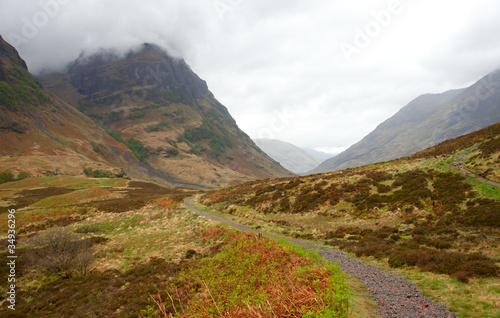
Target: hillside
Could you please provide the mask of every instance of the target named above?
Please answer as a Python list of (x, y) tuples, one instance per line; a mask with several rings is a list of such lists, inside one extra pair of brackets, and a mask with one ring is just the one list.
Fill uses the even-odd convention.
[(363, 139), (335, 157), (324, 162), (309, 173), (315, 173), (339, 170), (378, 162), (382, 162), (410, 155), (416, 152), (437, 144), (445, 140), (463, 135), (491, 125), (500, 121), (500, 71), (496, 71), (489, 74), (468, 88), (453, 90), (440, 94), (429, 94), (418, 97), (380, 125)]
[(328, 153), (320, 151), (310, 148), (303, 148), (305, 151), (312, 155), (316, 158), (322, 161), (324, 161), (333, 157), (339, 153)]
[(318, 166), (322, 161), (318, 159), (304, 150), (290, 143), (273, 139), (254, 139), (254, 141), (260, 149), (261, 149), (272, 158), (281, 164), (282, 166), (291, 171), (298, 174), (304, 173)]
[[(89, 56), (82, 54), (65, 73), (50, 74), (43, 77), (42, 82), (46, 88), (76, 107), (104, 127), (116, 139), (131, 145), (139, 159), (155, 169), (185, 182), (212, 187), (238, 183), (261, 178), (291, 176), (292, 174), (262, 152), (246, 134), (240, 130), (226, 108), (218, 102), (209, 90), (206, 83), (197, 76), (183, 60), (169, 56), (162, 48), (149, 44), (144, 44), (140, 48), (131, 51), (123, 56), (113, 51), (103, 51)], [(141, 178), (148, 180), (148, 174), (145, 170)]]
[[(265, 232), (305, 239), (315, 240), (355, 254), (381, 267), (389, 266), (413, 280), (427, 293), (445, 304), (459, 316), (480, 317), (494, 317), (500, 313), (494, 302), (499, 297), (487, 291), (497, 285), (500, 274), (500, 220), (498, 216), (500, 206), (500, 122), (473, 133), (449, 140), (411, 156), (388, 162), (302, 177), (257, 181), (207, 194), (200, 200), (220, 216)], [(448, 293), (451, 287), (455, 293)]]
[(125, 145), (116, 141), (90, 119), (60, 99), (45, 92), (37, 81), (28, 71), (26, 64), (19, 56), (16, 50), (0, 37), (0, 165), (2, 169), (18, 173), (22, 171), (32, 175), (61, 174), (83, 175), (83, 168), (101, 169), (108, 171), (113, 175), (124, 175), (121, 167), (135, 164), (139, 162)]

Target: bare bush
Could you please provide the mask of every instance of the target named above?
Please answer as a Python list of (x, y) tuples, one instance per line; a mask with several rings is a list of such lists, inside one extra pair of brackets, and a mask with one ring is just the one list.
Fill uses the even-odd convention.
[(41, 271), (64, 276), (69, 278), (75, 274), (86, 275), (93, 260), (92, 251), (92, 246), (90, 241), (86, 240), (65, 228), (52, 228), (32, 238), (30, 243), (31, 247), (30, 256), (31, 262), (35, 268)]

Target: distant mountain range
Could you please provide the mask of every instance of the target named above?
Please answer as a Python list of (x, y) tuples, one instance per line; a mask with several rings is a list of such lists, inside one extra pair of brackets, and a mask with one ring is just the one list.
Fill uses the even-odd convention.
[(500, 71), (498, 70), (489, 74), (468, 88), (453, 90), (440, 94), (429, 94), (420, 96), (404, 107), (396, 114), (382, 123), (372, 132), (342, 153), (328, 160), (309, 172), (311, 174), (345, 169), (374, 163), (387, 161), (412, 154), (416, 152), (438, 144), (443, 141), (469, 133), (500, 122)]
[(167, 185), (199, 187), (220, 187), (262, 178), (282, 177), (294, 175), (259, 149), (251, 139), (238, 127), (226, 108), (216, 100), (204, 81), (199, 78), (183, 60), (171, 57), (166, 51), (154, 45), (146, 44), (124, 55), (108, 50), (91, 55), (82, 54), (69, 68), (67, 72), (44, 75), (39, 81), (32, 76), (14, 48), (0, 39), (0, 164), (3, 170), (28, 170), (35, 175), (50, 173), (83, 174), (83, 168), (103, 169), (117, 175), (126, 175), (133, 178)]
[(318, 159), (322, 162), (333, 157), (337, 155), (339, 153), (328, 153), (320, 151), (310, 148), (301, 148)]
[(298, 174), (302, 174), (318, 166), (325, 158), (329, 158), (333, 156), (313, 149), (303, 149), (290, 143), (274, 139), (264, 139), (254, 139), (255, 143), (266, 153), (272, 158), (280, 163), (284, 167), (289, 170)]

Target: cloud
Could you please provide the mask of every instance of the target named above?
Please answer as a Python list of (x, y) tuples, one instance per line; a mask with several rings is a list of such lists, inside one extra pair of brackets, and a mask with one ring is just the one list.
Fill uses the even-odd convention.
[[(116, 48), (123, 51), (145, 42), (156, 43), (168, 49), (171, 54), (182, 56), (197, 74), (206, 81), (214, 95), (228, 108), (240, 127), (252, 137), (268, 135), (302, 146), (330, 149), (343, 149), (358, 141), (418, 95), (439, 92), (468, 85), (494, 69), (500, 67), (500, 40), (494, 35), (500, 26), (500, 4), (495, 0), (459, 1), (361, 0), (318, 0), (313, 3), (296, 0), (190, 0), (139, 0), (0, 0), (0, 33), (6, 38), (18, 35), (16, 47), (33, 72), (62, 69), (71, 62), (84, 50), (91, 52), (103, 48)], [(347, 59), (341, 44), (349, 45), (355, 49)], [(34, 26), (31, 35), (29, 24)]]

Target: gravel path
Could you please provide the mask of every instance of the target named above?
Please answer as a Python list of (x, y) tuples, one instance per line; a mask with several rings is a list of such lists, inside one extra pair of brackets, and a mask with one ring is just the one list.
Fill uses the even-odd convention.
[(422, 295), (421, 291), (417, 286), (400, 276), (372, 266), (367, 265), (349, 256), (345, 253), (341, 251), (323, 248), (319, 249), (324, 258), (333, 262), (338, 262), (340, 267), (346, 272), (358, 278), (367, 288), (368, 293), (374, 297), (377, 302), (380, 317), (402, 317), (407, 318), (436, 317), (457, 317), (454, 313), (450, 312), (445, 306), (437, 303)]
[[(320, 247), (311, 242), (262, 233), (262, 235), (269, 237), (283, 239), (298, 245), (308, 248), (314, 247), (318, 249), (323, 257), (331, 262), (338, 263), (342, 270), (358, 278), (367, 287), (367, 291), (376, 300), (380, 318), (424, 318), (431, 317), (448, 318), (457, 317), (454, 313), (450, 312), (445, 306), (437, 303), (422, 295), (421, 291), (417, 286), (400, 276), (366, 264), (356, 259), (341, 251)], [(193, 196), (185, 200), (186, 207), (199, 214), (217, 221), (222, 222), (243, 231), (255, 234), (260, 234), (251, 228), (199, 210), (192, 205)]]

